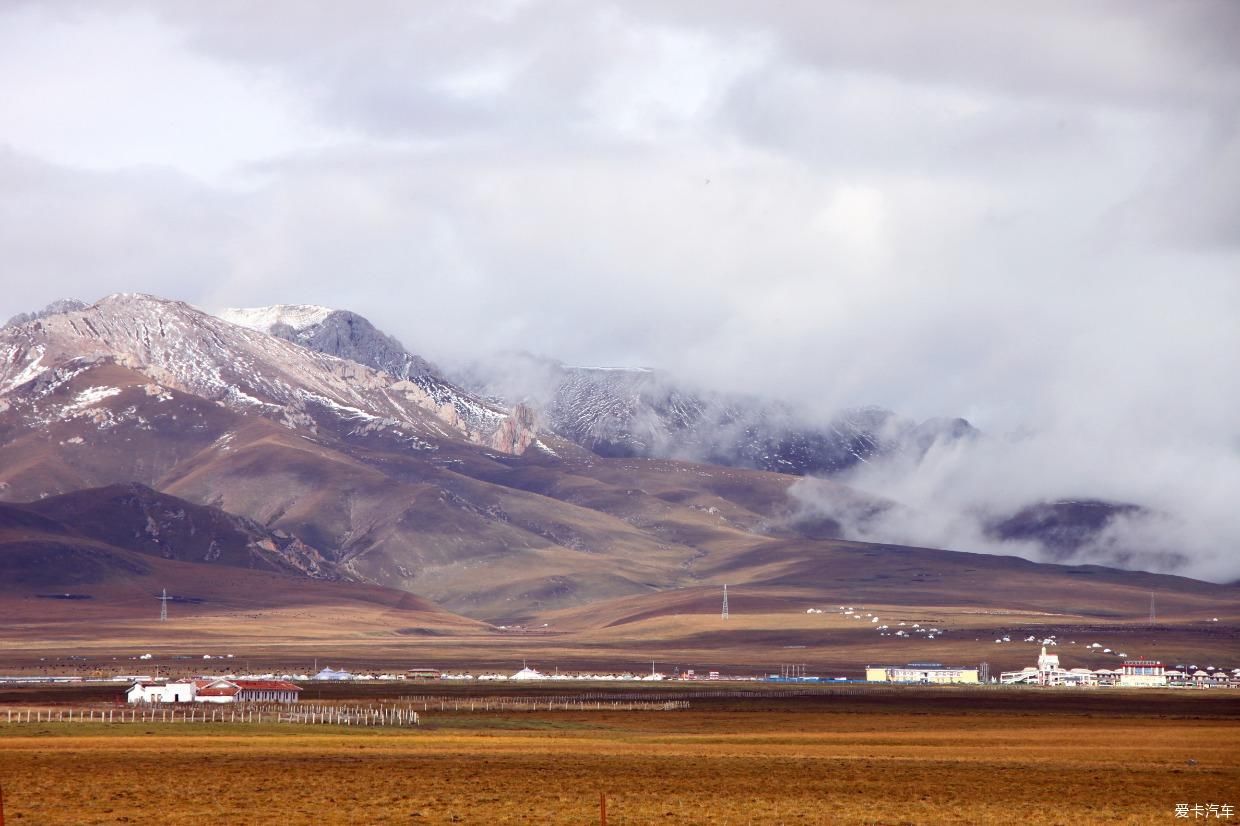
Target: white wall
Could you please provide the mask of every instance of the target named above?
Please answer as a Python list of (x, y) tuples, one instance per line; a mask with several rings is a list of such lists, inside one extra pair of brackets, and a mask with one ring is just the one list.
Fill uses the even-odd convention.
[(169, 683), (164, 685), (144, 686), (136, 686), (127, 691), (127, 699), (130, 704), (143, 702), (156, 703), (188, 703), (194, 700), (195, 690), (192, 683)]

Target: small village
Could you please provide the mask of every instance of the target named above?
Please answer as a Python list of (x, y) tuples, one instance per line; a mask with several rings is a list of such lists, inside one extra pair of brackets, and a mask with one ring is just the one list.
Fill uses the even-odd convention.
[(527, 665), (512, 674), (489, 673), (477, 674), (416, 667), (399, 674), (355, 674), (343, 669), (324, 668), (312, 676), (275, 674), (239, 677), (203, 677), (179, 680), (135, 679), (125, 692), (129, 704), (198, 702), (213, 703), (275, 702), (296, 703), (303, 689), (297, 683), (369, 681), (441, 681), (514, 682), (660, 682), (664, 681), (753, 682), (816, 684), (866, 683), (871, 684), (985, 686), (1148, 689), (1153, 688), (1240, 689), (1240, 667), (1229, 671), (1212, 667), (1181, 669), (1166, 668), (1161, 661), (1128, 659), (1117, 669), (1063, 668), (1058, 657), (1043, 646), (1036, 665), (992, 676), (987, 665), (960, 667), (928, 662), (866, 667), (863, 681), (807, 675), (802, 665), (781, 666), (780, 673), (760, 677), (725, 675), (713, 670), (700, 675), (690, 668), (670, 676), (652, 669), (649, 674), (621, 673), (543, 673)]
[(199, 703), (218, 704), (266, 702), (296, 703), (305, 686), (335, 683), (475, 683), (479, 684), (584, 683), (777, 683), (809, 685), (870, 685), (915, 686), (1089, 688), (1150, 689), (1240, 689), (1240, 667), (1229, 669), (1212, 665), (1180, 664), (1171, 668), (1158, 660), (1125, 658), (1114, 668), (1066, 667), (1051, 649), (1056, 640), (1044, 638), (1034, 665), (993, 674), (988, 663), (966, 666), (927, 661), (898, 664), (866, 664), (862, 678), (812, 675), (805, 664), (784, 664), (762, 675), (674, 667), (665, 672), (652, 665), (649, 671), (571, 671), (555, 668), (545, 672), (526, 664), (513, 672), (483, 671), (428, 667), (355, 671), (327, 666), (308, 672), (195, 674), (180, 677), (162, 667), (151, 673), (72, 675), (34, 674), (0, 675), (0, 684), (20, 685), (55, 684), (108, 684), (124, 686), (124, 701), (130, 704)]
[(1035, 666), (1028, 666), (1020, 670), (1000, 672), (997, 679), (991, 676), (985, 664), (977, 667), (947, 667), (937, 663), (913, 663), (902, 666), (866, 666), (866, 682), (900, 684), (1037, 686), (1090, 688), (1103, 687), (1136, 688), (1240, 688), (1240, 667), (1229, 671), (1211, 666), (1201, 669), (1191, 666), (1183, 670), (1167, 668), (1160, 661), (1128, 659), (1117, 669), (1063, 668), (1057, 654), (1049, 654), (1044, 645)]

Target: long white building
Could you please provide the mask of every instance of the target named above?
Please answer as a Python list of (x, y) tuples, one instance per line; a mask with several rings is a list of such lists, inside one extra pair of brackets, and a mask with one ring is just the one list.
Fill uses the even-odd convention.
[(866, 682), (882, 682), (912, 684), (975, 684), (979, 683), (978, 668), (972, 668), (944, 666), (938, 663), (914, 663), (903, 666), (866, 666)]
[(126, 692), (127, 701), (131, 704), (150, 703), (182, 703), (191, 702), (214, 703), (257, 702), (277, 702), (288, 703), (297, 702), (302, 688), (286, 680), (259, 680), (212, 678), (169, 682), (140, 681), (133, 684)]

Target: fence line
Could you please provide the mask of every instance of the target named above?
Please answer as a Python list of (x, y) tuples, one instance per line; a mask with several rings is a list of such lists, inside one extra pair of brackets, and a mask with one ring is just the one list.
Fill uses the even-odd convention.
[(194, 723), (332, 725), (352, 727), (416, 727), (422, 725), (422, 716), (427, 710), (444, 713), (481, 712), (540, 712), (643, 711), (670, 711), (690, 708), (689, 700), (644, 699), (638, 700), (606, 699), (587, 700), (575, 697), (562, 698), (495, 698), (471, 699), (449, 698), (424, 699), (419, 710), (411, 700), (402, 704), (302, 703), (264, 703), (215, 706), (200, 703), (140, 704), (111, 708), (9, 708), (0, 710), (0, 723), (13, 724), (64, 722), (117, 724), (126, 723)]
[(419, 712), (574, 711), (600, 711), (677, 710), (690, 707), (687, 698), (633, 694), (629, 695), (611, 695), (586, 698), (581, 695), (522, 697), (503, 696), (481, 697), (437, 696), (402, 697), (396, 700), (361, 701), (355, 700), (342, 700), (326, 702), (302, 701), (295, 703), (247, 703), (247, 707), (257, 711), (333, 714), (344, 708), (350, 714), (388, 719), (404, 719), (410, 714)]
[(279, 710), (244, 707), (228, 708), (186, 707), (192, 704), (164, 705), (135, 706), (107, 709), (78, 709), (70, 708), (48, 709), (10, 708), (3, 711), (0, 720), (6, 724), (50, 723), (54, 722), (120, 724), (145, 723), (178, 723), (193, 724), (216, 723), (239, 724), (288, 724), (378, 727), (416, 727), (421, 725), (421, 714), (411, 710), (390, 710), (388, 714), (375, 710), (355, 710), (344, 707), (326, 710), (300, 709), (292, 706)]

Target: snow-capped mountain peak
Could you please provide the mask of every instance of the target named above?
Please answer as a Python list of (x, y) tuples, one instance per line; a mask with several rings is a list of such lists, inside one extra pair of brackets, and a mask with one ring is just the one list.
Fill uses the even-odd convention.
[(311, 305), (274, 305), (269, 307), (224, 310), (218, 316), (232, 323), (294, 343), (306, 349), (355, 362), (416, 386), (442, 415), (473, 432), (491, 433), (498, 448), (511, 451), (533, 439), (534, 418), (530, 410), (513, 404), (511, 413), (492, 402), (482, 399), (443, 377), (441, 371), (422, 357), (407, 351), (398, 340), (375, 327), (369, 320), (354, 312)]
[[(116, 294), (79, 310), (39, 318), (0, 330), (0, 396), (74, 362), (106, 360), (147, 375), (155, 384), (216, 402), (237, 411), (261, 415), (297, 429), (327, 428), (335, 432), (357, 435), (382, 432), (413, 447), (431, 447), (442, 439), (478, 442), (508, 452), (522, 452), (533, 440), (532, 420), (521, 416), (515, 424), (505, 411), (487, 405), (448, 385), (429, 388), (418, 382), (211, 316), (185, 303), (137, 294)], [(313, 312), (302, 312), (294, 317), (310, 318)]]
[(262, 332), (269, 333), (274, 326), (283, 325), (295, 330), (300, 331), (322, 322), (335, 311), (330, 308), (318, 305), (296, 304), (277, 304), (265, 307), (247, 308), (226, 308), (217, 314), (219, 318), (237, 325)]

